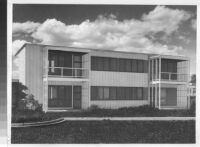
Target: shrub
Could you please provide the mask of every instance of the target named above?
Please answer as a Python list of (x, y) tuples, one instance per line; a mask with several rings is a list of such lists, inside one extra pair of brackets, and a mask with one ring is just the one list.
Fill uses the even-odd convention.
[(195, 116), (196, 114), (196, 104), (197, 103), (193, 102), (190, 107), (189, 112), (189, 113), (191, 116)]
[(100, 110), (99, 106), (97, 105), (92, 105), (87, 109), (90, 111), (95, 111)]

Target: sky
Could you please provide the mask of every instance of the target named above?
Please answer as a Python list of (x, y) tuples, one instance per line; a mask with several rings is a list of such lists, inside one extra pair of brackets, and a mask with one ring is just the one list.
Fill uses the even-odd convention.
[[(196, 6), (166, 5), (73, 5), (65, 4), (67, 5), (25, 4), (13, 4), (13, 25), (12, 29), (13, 35), (13, 54), (26, 42), (51, 45), (71, 46), (76, 47), (122, 51), (163, 54), (178, 55), (188, 56), (191, 59), (190, 64), (190, 73), (193, 74), (196, 72)], [(13, 62), (13, 71), (14, 77), (17, 77), (18, 73), (17, 60)]]

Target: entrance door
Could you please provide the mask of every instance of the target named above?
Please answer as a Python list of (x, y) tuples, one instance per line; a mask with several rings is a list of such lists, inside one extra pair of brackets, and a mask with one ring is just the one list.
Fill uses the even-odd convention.
[(54, 85), (56, 86), (49, 86), (48, 89), (48, 107), (51, 108), (71, 108), (72, 106), (72, 86), (60, 86)]

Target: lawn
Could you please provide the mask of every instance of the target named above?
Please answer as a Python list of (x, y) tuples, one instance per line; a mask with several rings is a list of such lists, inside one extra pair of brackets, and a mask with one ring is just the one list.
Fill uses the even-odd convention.
[(195, 143), (195, 121), (169, 121), (165, 122), (157, 121), (113, 121), (105, 120), (103, 121), (70, 121), (55, 125), (42, 127), (22, 128), (12, 128), (12, 134), (11, 143), (36, 143), (34, 144), (41, 143)]

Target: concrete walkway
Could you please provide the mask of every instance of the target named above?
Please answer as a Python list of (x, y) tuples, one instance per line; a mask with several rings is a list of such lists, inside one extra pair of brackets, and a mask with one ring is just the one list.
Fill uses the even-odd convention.
[(67, 121), (97, 121), (106, 120), (121, 121), (180, 121), (195, 120), (195, 117), (64, 117), (64, 120)]
[(65, 122), (66, 121), (100, 121), (104, 120), (117, 121), (182, 121), (195, 120), (195, 117), (66, 117), (62, 118), (63, 117), (53, 120), (45, 121), (41, 122), (23, 123), (12, 123), (12, 128), (32, 127), (44, 126), (53, 125)]

